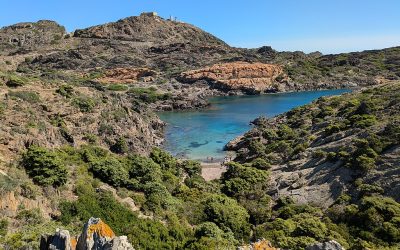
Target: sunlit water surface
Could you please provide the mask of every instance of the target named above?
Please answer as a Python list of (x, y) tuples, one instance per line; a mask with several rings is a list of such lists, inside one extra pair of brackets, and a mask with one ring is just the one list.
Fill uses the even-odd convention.
[(290, 110), (293, 108), (309, 103), (323, 96), (328, 96), (341, 94), (350, 91), (345, 89), (335, 90), (311, 91), (261, 95), (259, 96), (238, 96), (220, 97), (210, 98), (211, 107), (203, 110), (186, 112), (187, 111), (167, 112), (163, 112), (159, 113), (160, 118), (167, 123), (164, 148), (175, 156), (190, 159), (205, 161), (208, 157), (212, 157), (216, 160), (224, 158), (225, 154), (223, 150), (225, 144), (236, 137), (246, 132), (251, 128), (250, 121), (260, 116), (272, 117)]

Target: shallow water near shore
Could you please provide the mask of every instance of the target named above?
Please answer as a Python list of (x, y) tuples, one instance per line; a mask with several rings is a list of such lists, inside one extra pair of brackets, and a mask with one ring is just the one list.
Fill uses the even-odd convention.
[(297, 92), (273, 94), (268, 94), (257, 96), (238, 96), (218, 97), (210, 98), (211, 107), (203, 110), (193, 111), (184, 111), (162, 112), (158, 113), (161, 119), (167, 123), (165, 138), (164, 148), (175, 156), (187, 159), (199, 160), (206, 162), (208, 157), (213, 157), (214, 162), (218, 162), (226, 156), (226, 152), (223, 151), (224, 146), (232, 139), (243, 134), (251, 128), (250, 122), (260, 116), (273, 117), (277, 115), (299, 106), (310, 103), (320, 97), (325, 96), (337, 95), (351, 91), (347, 89), (340, 89), (338, 90), (329, 90)]

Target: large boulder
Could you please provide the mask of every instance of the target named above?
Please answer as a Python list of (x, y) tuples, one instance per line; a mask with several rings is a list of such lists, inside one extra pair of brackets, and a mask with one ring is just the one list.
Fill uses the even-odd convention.
[(69, 232), (66, 230), (61, 230), (57, 229), (56, 233), (53, 235), (42, 235), (40, 245), (40, 250), (135, 250), (132, 246), (128, 241), (127, 237), (123, 236), (117, 237), (111, 228), (99, 218), (90, 218), (88, 222), (84, 226), (83, 231), (76, 242), (76, 238), (70, 236)]
[(40, 245), (40, 250), (70, 250), (75, 249), (74, 239), (72, 242), (70, 236), (69, 231), (65, 230), (61, 230), (57, 229), (55, 234), (53, 235), (43, 235), (41, 236)]

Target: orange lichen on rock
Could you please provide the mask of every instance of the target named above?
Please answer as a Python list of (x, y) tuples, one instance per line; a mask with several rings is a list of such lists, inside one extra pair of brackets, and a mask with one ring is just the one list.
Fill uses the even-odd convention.
[(253, 249), (256, 250), (279, 250), (278, 248), (274, 248), (270, 242), (264, 239), (262, 240), (261, 240), (255, 243), (253, 243)]
[(271, 242), (267, 241), (269, 240), (262, 239), (249, 245), (239, 247), (239, 250), (281, 250), (280, 248), (276, 248), (272, 246)]
[(231, 63), (216, 64), (210, 67), (196, 70), (188, 71), (181, 74), (180, 79), (187, 82), (194, 82), (198, 80), (209, 80), (219, 84), (216, 87), (235, 90), (236, 89), (252, 89), (256, 91), (263, 91), (269, 89), (279, 76), (283, 76), (284, 71), (282, 66), (271, 64), (257, 63), (235, 62)]
[(96, 80), (102, 83), (135, 83), (143, 77), (145, 81), (149, 81), (149, 78), (151, 78), (157, 75), (157, 72), (154, 71), (148, 68), (116, 68), (112, 69), (109, 69), (104, 72), (104, 76)]
[(98, 220), (100, 221), (96, 224), (92, 224), (89, 226), (87, 234), (88, 238), (90, 238), (95, 234), (96, 234), (101, 237), (111, 238), (115, 237), (115, 235), (112, 229), (105, 223), (101, 220)]
[(74, 237), (73, 236), (70, 240), (70, 244), (71, 250), (72, 250), (76, 249), (77, 243), (77, 239)]

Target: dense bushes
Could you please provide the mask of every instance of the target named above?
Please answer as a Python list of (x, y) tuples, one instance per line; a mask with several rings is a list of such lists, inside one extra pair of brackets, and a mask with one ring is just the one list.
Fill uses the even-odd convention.
[(66, 167), (62, 163), (59, 158), (57, 154), (44, 148), (36, 146), (31, 146), (23, 155), (22, 159), (21, 164), (25, 169), (28, 174), (32, 179), (36, 183), (43, 186), (47, 186), (50, 185), (56, 187), (60, 186), (66, 183), (68, 174)]
[(166, 100), (172, 97), (171, 96), (169, 93), (161, 94), (157, 93), (157, 89), (151, 87), (149, 88), (133, 88), (128, 91), (133, 97), (137, 98), (142, 101), (148, 103), (153, 103), (159, 100)]
[(91, 161), (89, 165), (89, 169), (93, 172), (95, 176), (103, 181), (108, 183), (116, 187), (127, 186), (129, 179), (129, 175), (127, 170), (123, 163), (121, 163), (118, 159), (111, 157), (106, 157), (108, 158)]
[(223, 184), (222, 189), (224, 193), (230, 196), (237, 196), (245, 195), (259, 189), (260, 190), (264, 190), (268, 182), (268, 172), (251, 167), (246, 167), (241, 165), (237, 163), (230, 163), (228, 166), (227, 172), (224, 173), (222, 177), (222, 182)]
[(250, 225), (248, 222), (249, 216), (246, 210), (242, 207), (234, 200), (230, 198), (220, 195), (214, 195), (205, 201), (205, 208), (204, 212), (206, 216), (206, 220), (213, 222), (217, 225), (223, 230), (228, 232), (231, 230), (235, 236), (236, 239), (245, 240), (249, 239), (250, 233)]

